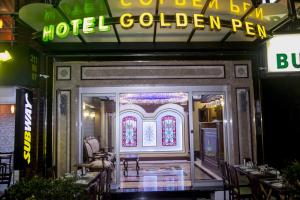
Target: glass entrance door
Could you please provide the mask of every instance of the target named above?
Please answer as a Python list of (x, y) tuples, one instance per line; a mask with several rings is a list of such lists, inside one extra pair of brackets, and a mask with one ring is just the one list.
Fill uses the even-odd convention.
[(203, 92), (192, 92), (190, 101), (192, 105), (190, 112), (190, 123), (192, 135), (192, 139), (191, 144), (193, 147), (193, 163), (191, 167), (194, 169), (193, 173), (193, 181), (194, 185), (203, 182), (215, 180), (221, 178), (220, 165), (220, 161), (223, 161), (225, 157), (225, 150), (224, 146), (225, 142), (225, 138), (224, 134), (226, 131), (224, 128), (224, 120), (226, 117), (225, 108), (225, 92), (209, 92), (205, 91)]
[[(137, 154), (145, 159), (147, 164), (147, 159), (157, 158), (164, 159), (172, 157), (179, 160), (185, 160), (187, 163), (187, 167), (173, 166), (173, 169), (183, 169), (182, 174), (188, 173), (186, 178), (181, 180), (186, 186), (191, 185), (196, 185), (201, 182), (215, 180), (218, 174), (219, 161), (226, 157), (226, 146), (224, 142), (227, 138), (226, 121), (227, 117), (226, 112), (226, 86), (190, 86), (186, 87), (176, 86), (171, 87), (119, 87), (85, 88), (80, 89), (81, 98), (80, 119), (81, 123), (79, 148), (82, 148), (84, 139), (90, 136), (96, 137), (99, 141), (101, 147), (107, 150), (112, 150), (116, 156), (116, 163), (114, 175), (114, 182), (118, 187), (122, 178), (130, 180), (126, 177), (123, 177), (123, 157), (127, 154)], [(79, 155), (79, 161), (82, 162), (84, 158), (83, 148)], [(140, 175), (135, 173), (131, 175), (140, 180)], [(142, 164), (139, 170), (143, 170)]]
[[(116, 141), (115, 134), (116, 136), (116, 98), (114, 94), (82, 94), (81, 101), (81, 128), (82, 154), (82, 162), (90, 162), (94, 160), (95, 153), (100, 153), (104, 155), (108, 155), (114, 163), (114, 159), (116, 150), (115, 140)], [(116, 172), (115, 169), (112, 175), (113, 183), (116, 183)]]

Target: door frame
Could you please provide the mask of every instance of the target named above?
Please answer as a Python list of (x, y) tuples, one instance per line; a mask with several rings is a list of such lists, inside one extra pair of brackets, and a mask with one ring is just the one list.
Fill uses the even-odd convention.
[(120, 102), (119, 98), (121, 93), (139, 93), (154, 92), (152, 93), (161, 92), (183, 92), (189, 94), (189, 103), (188, 101), (189, 109), (189, 139), (190, 137), (189, 144), (190, 158), (191, 180), (192, 186), (198, 186), (195, 181), (194, 160), (194, 148), (193, 127), (192, 102), (192, 98), (194, 93), (206, 94), (211, 93), (215, 94), (218, 93), (223, 93), (225, 102), (223, 114), (224, 127), (224, 135), (228, 136), (224, 144), (227, 148), (224, 149), (225, 158), (229, 160), (231, 159), (229, 146), (232, 140), (230, 139), (233, 138), (229, 134), (232, 129), (232, 114), (229, 105), (231, 105), (231, 101), (229, 93), (229, 87), (225, 85), (216, 85), (194, 86), (185, 86), (181, 85), (177, 86), (144, 86), (140, 85), (135, 87), (132, 86), (128, 87), (79, 87), (79, 98), (78, 111), (79, 109), (78, 120), (79, 124), (78, 129), (78, 148), (77, 153), (79, 162), (83, 161), (83, 137), (81, 129), (82, 127), (82, 96), (97, 96), (114, 95), (116, 99), (116, 115), (115, 138), (116, 168), (116, 187), (119, 188), (120, 186), (120, 175), (121, 171), (120, 160), (120, 137), (119, 128)]

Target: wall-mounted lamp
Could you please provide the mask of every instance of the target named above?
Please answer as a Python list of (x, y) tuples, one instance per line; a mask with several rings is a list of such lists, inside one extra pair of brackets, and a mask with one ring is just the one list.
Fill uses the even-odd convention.
[(6, 62), (7, 61), (11, 60), (12, 58), (11, 54), (6, 50), (4, 52), (0, 53), (0, 61)]
[(4, 28), (3, 27), (3, 21), (4, 20), (0, 19), (0, 29)]
[(10, 110), (11, 110), (11, 114), (14, 114), (15, 112), (15, 105), (11, 105)]

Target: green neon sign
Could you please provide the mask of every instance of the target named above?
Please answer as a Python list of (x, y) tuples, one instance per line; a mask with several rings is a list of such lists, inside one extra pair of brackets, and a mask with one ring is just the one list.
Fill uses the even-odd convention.
[(110, 30), (110, 25), (105, 25), (105, 17), (103, 16), (99, 16), (98, 23), (97, 25), (96, 22), (96, 18), (94, 17), (88, 17), (81, 19), (77, 19), (71, 20), (69, 24), (66, 22), (62, 22), (57, 25), (58, 26), (52, 25), (44, 26), (43, 33), (43, 41), (46, 42), (54, 40), (54, 36), (56, 35), (61, 39), (63, 39), (67, 37), (70, 33), (70, 32), (75, 36), (79, 35), (79, 30), (82, 25), (82, 27), (83, 33), (88, 34), (97, 32), (95, 27), (98, 26), (98, 31), (101, 32), (109, 32)]

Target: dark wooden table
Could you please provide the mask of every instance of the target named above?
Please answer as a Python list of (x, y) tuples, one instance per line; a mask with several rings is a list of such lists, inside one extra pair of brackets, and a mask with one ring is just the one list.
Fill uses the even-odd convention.
[[(276, 169), (270, 168), (267, 170), (263, 171), (256, 167), (254, 168), (246, 168), (243, 166), (236, 166), (236, 168), (240, 173), (257, 180), (258, 183), (261, 191), (262, 191), (264, 195), (266, 200), (272, 199), (271, 198), (272, 194), (276, 195), (280, 200), (284, 200), (288, 199), (288, 194), (289, 196), (288, 190), (283, 181), (280, 177), (279, 179), (277, 175)], [(275, 171), (276, 173), (273, 172)]]
[(127, 154), (123, 156), (122, 157), (124, 169), (123, 170), (123, 175), (126, 176), (128, 175), (128, 161), (135, 161), (136, 163), (136, 167), (137, 177), (139, 174), (139, 168), (140, 170), (139, 163), (139, 158), (138, 154)]

